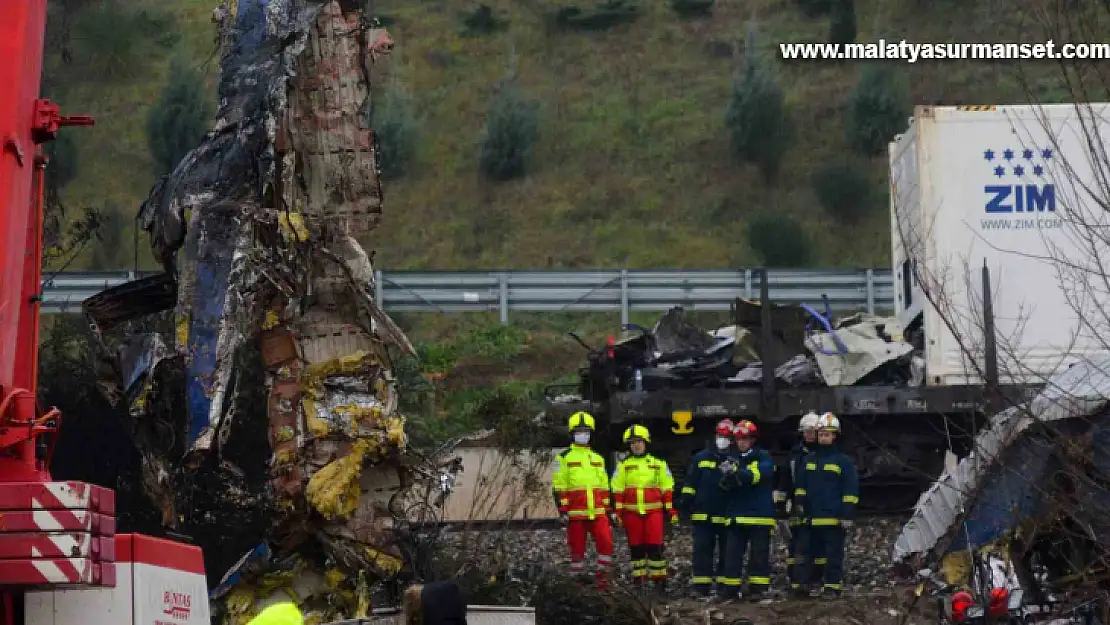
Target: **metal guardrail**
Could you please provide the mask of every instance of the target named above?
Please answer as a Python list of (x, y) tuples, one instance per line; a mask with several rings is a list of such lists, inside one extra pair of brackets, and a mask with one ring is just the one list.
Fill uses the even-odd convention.
[[(406, 271), (376, 272), (376, 300), (388, 312), (499, 312), (502, 323), (508, 323), (510, 312), (620, 312), (624, 324), (632, 311), (664, 311), (676, 305), (699, 311), (727, 311), (734, 297), (759, 298), (760, 280), (757, 270), (668, 270), (433, 272)], [(781, 303), (821, 305), (822, 296), (827, 296), (833, 309), (840, 311), (861, 310), (872, 312), (892, 310), (895, 302), (890, 268), (851, 270), (769, 270), (769, 293), (772, 300)], [(67, 272), (49, 276), (44, 282), (43, 313), (79, 312), (81, 302), (103, 290), (152, 273), (137, 272)]]

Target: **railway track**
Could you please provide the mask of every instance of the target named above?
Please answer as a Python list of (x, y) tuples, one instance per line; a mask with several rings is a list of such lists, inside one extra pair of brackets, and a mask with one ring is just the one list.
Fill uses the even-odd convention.
[[(474, 531), (478, 532), (499, 531), (508, 531), (512, 532), (560, 529), (562, 526), (557, 518), (534, 518), (528, 519), (494, 520), (438, 521), (433, 521), (423, 524), (423, 528), (434, 529), (440, 529), (450, 532)], [(858, 514), (859, 520), (876, 519), (894, 519), (903, 518), (908, 519), (912, 512), (912, 508), (907, 509), (898, 509), (880, 510)], [(421, 523), (413, 524), (413, 528), (418, 530), (422, 528)]]

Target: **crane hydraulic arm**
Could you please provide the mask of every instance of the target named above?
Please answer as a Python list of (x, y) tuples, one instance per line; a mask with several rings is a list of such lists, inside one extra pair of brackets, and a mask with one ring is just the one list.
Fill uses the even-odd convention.
[(23, 589), (76, 585), (114, 585), (114, 491), (80, 482), (53, 482), (48, 470), (50, 455), (44, 434), (56, 431), (60, 416), (56, 409), (40, 412), (36, 399), (43, 226), (43, 189), (46, 160), (40, 145), (53, 139), (61, 126), (92, 125), (91, 117), (62, 117), (57, 106), (39, 96), (46, 17), (46, 0), (0, 0), (0, 234), (3, 238), (0, 247), (0, 514), (4, 521), (0, 529), (0, 623), (11, 622), (14, 599)]
[(40, 416), (36, 403), (43, 224), (43, 187), (46, 159), (41, 153), (40, 144), (53, 139), (61, 126), (93, 124), (91, 117), (63, 117), (55, 104), (39, 97), (46, 15), (46, 0), (1, 0), (0, 5), (0, 142), (0, 231), (4, 240), (0, 250), (0, 413), (0, 482), (49, 480), (44, 460), (36, 457), (38, 437), (52, 430), (58, 415), (54, 410)]

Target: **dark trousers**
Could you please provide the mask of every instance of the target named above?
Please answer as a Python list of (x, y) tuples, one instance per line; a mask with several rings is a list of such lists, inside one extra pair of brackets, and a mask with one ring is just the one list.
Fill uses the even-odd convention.
[(694, 522), (693, 527), (693, 540), (692, 579), (695, 589), (702, 594), (708, 594), (714, 581), (720, 581), (724, 574), (727, 543), (727, 525), (707, 522)]
[(771, 585), (770, 542), (772, 527), (765, 525), (734, 524), (730, 526), (726, 562), (726, 585), (739, 588), (745, 578), (744, 557), (750, 546), (746, 578), (750, 592), (756, 594), (766, 591)]
[(838, 591), (842, 589), (844, 567), (845, 533), (842, 528), (835, 526), (817, 526), (805, 528), (805, 532), (808, 536), (800, 542), (799, 546), (803, 548), (803, 552), (796, 556), (796, 569), (799, 581), (803, 584), (817, 583), (820, 579), (817, 568), (823, 564), (823, 588)]
[(802, 583), (797, 574), (797, 558), (800, 552), (805, 551), (800, 546), (803, 540), (807, 540), (808, 536), (805, 532), (805, 528), (799, 524), (798, 520), (794, 519), (789, 519), (791, 535), (788, 545), (788, 552), (786, 560), (786, 565), (787, 575), (790, 582), (791, 589), (800, 589)]

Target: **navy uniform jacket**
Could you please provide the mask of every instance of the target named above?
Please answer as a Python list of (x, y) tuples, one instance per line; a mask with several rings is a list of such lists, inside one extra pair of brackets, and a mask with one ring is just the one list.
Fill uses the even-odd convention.
[(787, 462), (776, 468), (776, 488), (774, 494), (774, 502), (781, 512), (786, 512), (786, 503), (794, 501), (794, 484), (796, 480), (796, 473), (804, 467), (804, 458), (810, 451), (803, 440), (797, 443), (791, 450)]
[(739, 466), (738, 470), (722, 479), (723, 487), (728, 490), (726, 512), (732, 524), (773, 526), (775, 522), (775, 512), (773, 500), (773, 491), (775, 483), (775, 466), (769, 452), (757, 446), (755, 446), (744, 455), (737, 451), (735, 457)]
[(851, 459), (834, 445), (827, 446), (817, 445), (815, 451), (804, 457), (804, 466), (798, 466), (795, 482), (795, 504), (802, 507), (802, 514), (814, 527), (839, 525), (839, 520), (854, 520), (859, 499), (859, 481), (855, 466)]
[(688, 515), (693, 523), (710, 522), (720, 524), (727, 524), (727, 491), (720, 485), (722, 474), (719, 469), (720, 463), (736, 457), (736, 450), (721, 452), (713, 448), (707, 448), (694, 455), (684, 477), (680, 500), (679, 510)]

